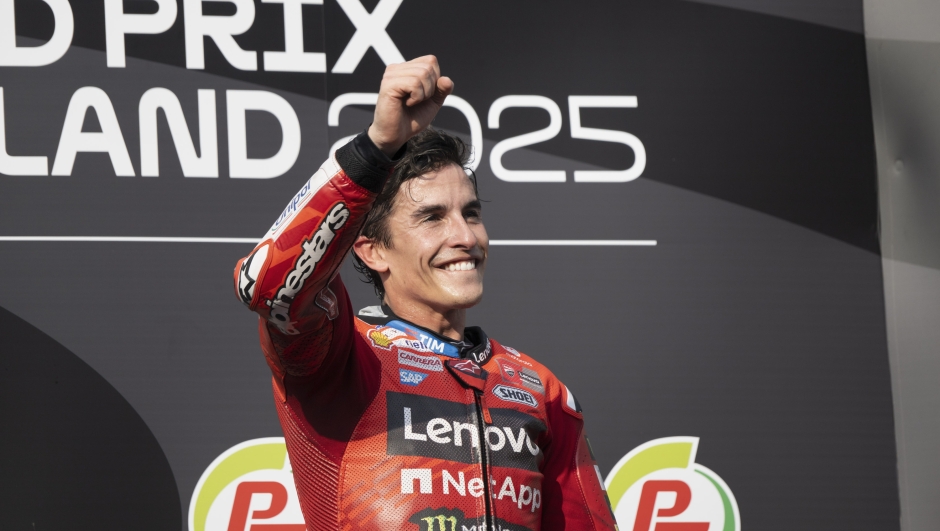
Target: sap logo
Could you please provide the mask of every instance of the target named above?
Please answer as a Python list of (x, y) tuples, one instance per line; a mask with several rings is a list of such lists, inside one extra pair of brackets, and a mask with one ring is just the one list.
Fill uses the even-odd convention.
[[(647, 531), (740, 531), (740, 517), (737, 503), (728, 485), (714, 472), (695, 462), (699, 439), (695, 437), (668, 437), (647, 442), (631, 451), (616, 464), (604, 482), (615, 517), (620, 528)], [(649, 471), (644, 475), (637, 478), (636, 470)]]
[(538, 407), (538, 402), (532, 394), (524, 390), (503, 385), (496, 385), (492, 391), (494, 395), (503, 400), (528, 405), (534, 407)]
[[(520, 483), (516, 485), (511, 476), (506, 476), (502, 482), (492, 478), (493, 485), (501, 485), (497, 493), (494, 488), (492, 495), (493, 499), (499, 501), (512, 501), (520, 511), (525, 506), (531, 513), (541, 507), (542, 494), (538, 488)], [(455, 494), (461, 496), (481, 497), (484, 492), (482, 478), (474, 477), (467, 481), (465, 473), (461, 471), (455, 476), (446, 469), (441, 471), (441, 492), (445, 495)], [(417, 469), (401, 469), (401, 494), (414, 494), (415, 481), (418, 485), (418, 493), (423, 494), (434, 494), (432, 468), (421, 468)]]
[(411, 386), (416, 386), (422, 382), (428, 375), (424, 373), (399, 368), (400, 379), (400, 383)]

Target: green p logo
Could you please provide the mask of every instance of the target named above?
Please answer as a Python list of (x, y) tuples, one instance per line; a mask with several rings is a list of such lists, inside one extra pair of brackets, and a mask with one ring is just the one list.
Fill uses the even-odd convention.
[(740, 517), (737, 503), (730, 489), (718, 475), (695, 461), (699, 439), (695, 437), (668, 437), (647, 442), (630, 451), (614, 467), (606, 479), (605, 484), (619, 528), (626, 531), (740, 531)]
[(199, 480), (192, 496), (189, 509), (189, 531), (306, 531), (283, 438), (274, 437), (251, 440), (241, 443), (224, 452), (211, 463)]

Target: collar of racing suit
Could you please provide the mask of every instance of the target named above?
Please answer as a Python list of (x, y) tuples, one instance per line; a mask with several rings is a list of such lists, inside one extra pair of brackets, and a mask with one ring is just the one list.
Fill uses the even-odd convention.
[(472, 359), (480, 365), (485, 364), (492, 354), (492, 349), (488, 337), (480, 327), (472, 326), (465, 327), (463, 339), (457, 340), (440, 335), (404, 319), (396, 315), (386, 303), (379, 306), (372, 306), (361, 309), (358, 314), (358, 318), (369, 324), (389, 326), (399, 329), (414, 336), (427, 345), (433, 340), (445, 346), (438, 353), (446, 356)]

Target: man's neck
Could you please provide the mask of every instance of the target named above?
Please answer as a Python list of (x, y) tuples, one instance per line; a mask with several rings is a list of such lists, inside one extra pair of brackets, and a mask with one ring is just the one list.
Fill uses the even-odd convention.
[(441, 312), (420, 304), (399, 301), (393, 302), (386, 299), (385, 302), (397, 316), (441, 336), (462, 341), (464, 332), (466, 316), (466, 309), (452, 309)]

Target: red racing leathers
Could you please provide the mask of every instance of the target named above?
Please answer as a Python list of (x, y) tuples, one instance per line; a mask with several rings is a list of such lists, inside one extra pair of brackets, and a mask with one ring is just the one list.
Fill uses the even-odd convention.
[(545, 367), (526, 355), (491, 340), (475, 328), (475, 344), (455, 356), (453, 343), (391, 316), (355, 317), (338, 271), (392, 166), (363, 133), (332, 156), (295, 196), (261, 243), (235, 266), (237, 296), (260, 316), (259, 328), (262, 348), (273, 374), (275, 400), (308, 530), (525, 531), (615, 529), (614, 522), (600, 476), (584, 433), (582, 414), (573, 396)]

